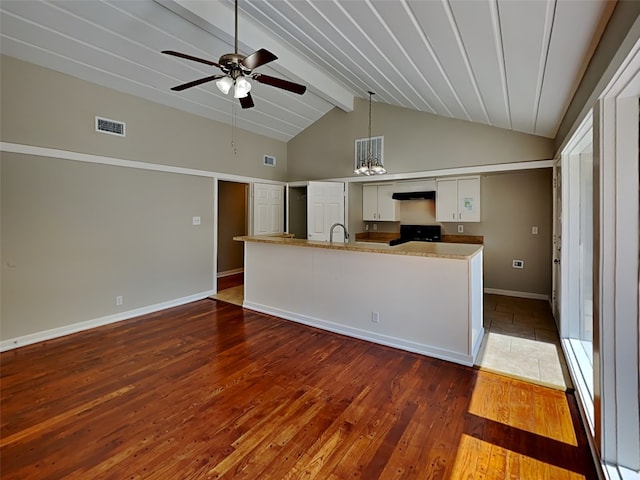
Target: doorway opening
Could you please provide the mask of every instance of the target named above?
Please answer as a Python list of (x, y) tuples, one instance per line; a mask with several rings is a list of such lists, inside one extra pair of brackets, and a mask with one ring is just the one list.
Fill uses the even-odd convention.
[(244, 279), (244, 243), (232, 240), (236, 236), (247, 235), (249, 222), (249, 184), (222, 180), (218, 180), (218, 189), (217, 272), (217, 293), (211, 298), (241, 305), (244, 297), (243, 289)]
[(307, 185), (302, 186), (289, 186), (288, 191), (288, 232), (294, 235), (295, 238), (302, 239), (307, 239)]

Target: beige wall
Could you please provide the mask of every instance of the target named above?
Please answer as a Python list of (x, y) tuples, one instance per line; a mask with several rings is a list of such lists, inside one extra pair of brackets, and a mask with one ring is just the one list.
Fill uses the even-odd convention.
[[(213, 286), (213, 179), (201, 177), (4, 153), (0, 156), (2, 221), (2, 278), (1, 339), (5, 340), (165, 302), (211, 290)], [(201, 216), (202, 225), (192, 226), (192, 216)], [(123, 306), (115, 306), (116, 295), (123, 295)]]
[[(533, 169), (521, 171), (486, 174), (481, 176), (481, 223), (441, 223), (443, 233), (457, 235), (457, 225), (463, 225), (464, 234), (484, 236), (484, 288), (551, 296), (552, 234), (552, 169)], [(363, 231), (366, 223), (372, 228), (375, 223), (379, 232), (399, 232), (400, 224), (437, 224), (435, 217), (435, 202), (430, 200), (406, 201), (401, 202), (401, 222), (362, 222), (362, 185), (353, 183), (350, 187), (350, 225), (356, 228), (353, 232)], [(524, 260), (525, 268), (521, 270), (512, 268), (513, 259)], [(531, 235), (532, 226), (538, 226), (539, 235)], [(359, 191), (359, 196), (352, 193)]]
[[(402, 173), (468, 166), (485, 165), (551, 159), (554, 153), (554, 141), (550, 139), (433, 115), (412, 110), (374, 102), (372, 136), (383, 135), (385, 166), (389, 173)], [(368, 137), (368, 100), (356, 99), (354, 112), (348, 113), (334, 109), (288, 142), (287, 150), (288, 166), (288, 177), (289, 181), (345, 177), (353, 177), (355, 139)]]
[[(287, 167), (285, 143), (239, 129), (237, 133), (238, 154), (234, 156), (231, 146), (231, 127), (227, 125), (106, 88), (6, 56), (0, 56), (2, 106), (1, 111), (2, 128), (0, 132), (2, 141), (51, 148), (165, 165), (170, 165), (275, 180), (285, 180)], [(126, 123), (126, 137), (122, 138), (95, 132), (95, 115)], [(262, 165), (263, 154), (275, 155), (278, 160), (276, 168)]]
[(246, 235), (248, 231), (248, 184), (224, 181), (219, 181), (218, 186), (218, 208), (219, 212), (218, 223), (218, 245), (217, 268), (219, 274), (243, 268), (244, 262), (244, 243), (232, 240), (234, 236)]
[[(487, 175), (482, 177), (481, 189), (482, 207), (482, 224), (465, 224), (465, 232), (475, 233), (476, 227), (485, 237), (484, 261), (485, 265), (485, 288), (539, 294), (551, 296), (552, 248), (552, 169), (547, 169)], [(524, 269), (514, 269), (511, 262), (515, 259), (524, 260)], [(533, 225), (538, 227), (538, 235), (531, 235)]]
[[(0, 339), (5, 340), (167, 302), (213, 290), (214, 214), (214, 182), (212, 178), (6, 153), (0, 157), (2, 192), (1, 212), (2, 308)], [(286, 143), (238, 130), (238, 156), (234, 156), (230, 146), (231, 127), (4, 56), (0, 56), (1, 141), (137, 161), (277, 180), (286, 177)], [(95, 115), (126, 122), (126, 138), (95, 133)], [(278, 168), (262, 167), (262, 155), (267, 153), (278, 157)], [(202, 226), (191, 226), (192, 216), (202, 216)], [(123, 306), (115, 306), (116, 294), (125, 297)]]

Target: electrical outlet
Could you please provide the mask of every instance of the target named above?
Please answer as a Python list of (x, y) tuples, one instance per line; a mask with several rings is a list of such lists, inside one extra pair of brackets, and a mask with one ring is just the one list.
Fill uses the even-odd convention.
[(459, 233), (463, 233), (464, 231), (464, 226), (462, 225), (458, 225), (457, 228), (457, 232)]
[(376, 231), (377, 231), (377, 225), (375, 222), (373, 225), (373, 230)]
[(192, 225), (201, 225), (201, 217), (199, 216), (193, 216), (192, 219)]
[(538, 228), (537, 226), (533, 226), (531, 231), (532, 235), (538, 235)]
[(513, 268), (523, 269), (524, 267), (524, 261), (522, 260), (516, 260), (514, 259), (512, 264), (513, 266)]
[(116, 296), (116, 306), (120, 306), (123, 305), (123, 296)]
[(379, 323), (379, 312), (371, 312), (371, 322), (374, 323)]
[(369, 231), (369, 224), (367, 224), (369, 223), (365, 224), (365, 231)]

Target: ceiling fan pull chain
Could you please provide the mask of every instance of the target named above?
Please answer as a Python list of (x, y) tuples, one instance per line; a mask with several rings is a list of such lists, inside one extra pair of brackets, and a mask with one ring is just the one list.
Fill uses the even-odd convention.
[(232, 101), (232, 126), (231, 145), (234, 156), (237, 156), (237, 110), (236, 103)]

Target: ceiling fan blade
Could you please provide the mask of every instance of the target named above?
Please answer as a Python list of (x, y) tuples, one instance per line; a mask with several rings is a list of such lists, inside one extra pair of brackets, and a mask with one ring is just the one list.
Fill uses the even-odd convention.
[(171, 90), (176, 91), (181, 91), (201, 84), (221, 78), (226, 75), (222, 75), (218, 74), (217, 75), (209, 76), (180, 85), (171, 88)]
[(277, 56), (265, 49), (261, 49), (245, 57), (241, 64), (249, 70), (253, 70), (258, 67), (268, 63), (277, 59)]
[(247, 96), (239, 99), (242, 109), (246, 109), (254, 107), (254, 103), (253, 101), (250, 93), (248, 93)]
[(302, 85), (282, 79), (258, 73), (253, 75), (252, 74), (252, 78), (261, 83), (265, 84), (286, 90), (300, 95), (304, 94), (306, 90), (306, 86)]
[(194, 61), (216, 67), (221, 68), (219, 64), (211, 61), (179, 52), (167, 50), (161, 52), (162, 53), (182, 58)]

